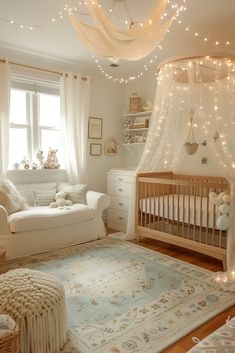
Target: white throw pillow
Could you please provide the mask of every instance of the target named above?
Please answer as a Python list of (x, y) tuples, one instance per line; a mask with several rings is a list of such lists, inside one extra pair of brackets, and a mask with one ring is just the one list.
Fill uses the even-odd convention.
[(68, 194), (67, 199), (72, 201), (74, 203), (86, 204), (86, 199), (87, 185), (81, 184), (76, 184), (78, 185), (69, 186), (64, 188), (64, 192), (65, 190)]
[(10, 214), (27, 209), (27, 205), (24, 198), (23, 197), (17, 190), (15, 186), (11, 181), (7, 179), (2, 179), (4, 180), (0, 180), (0, 203), (6, 210), (8, 214)]
[(52, 202), (56, 199), (55, 198), (56, 190), (45, 191), (39, 190), (33, 190), (32, 193), (34, 202), (34, 206), (47, 206)]

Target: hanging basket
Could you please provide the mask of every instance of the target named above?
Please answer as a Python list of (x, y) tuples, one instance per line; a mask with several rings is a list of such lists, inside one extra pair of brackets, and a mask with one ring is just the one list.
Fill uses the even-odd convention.
[(191, 143), (190, 142), (186, 142), (184, 145), (185, 151), (188, 155), (194, 155), (196, 153), (199, 146), (199, 144), (195, 142)]
[[(193, 120), (194, 110), (191, 110), (190, 113), (190, 119), (188, 135), (187, 139), (189, 140), (184, 143), (185, 152), (189, 155), (193, 155), (197, 152), (199, 145), (199, 144), (195, 142), (193, 128)], [(193, 142), (190, 142), (191, 141)]]

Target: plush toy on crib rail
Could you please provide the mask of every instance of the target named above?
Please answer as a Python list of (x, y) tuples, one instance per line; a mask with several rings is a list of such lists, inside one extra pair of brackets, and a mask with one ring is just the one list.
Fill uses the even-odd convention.
[(48, 169), (59, 169), (60, 167), (60, 163), (59, 165), (56, 153), (59, 151), (56, 149), (49, 148), (48, 155), (46, 160), (43, 165), (43, 168)]
[(219, 229), (224, 231), (228, 229), (229, 227), (229, 214), (230, 208), (229, 204), (231, 200), (231, 196), (225, 192), (221, 192), (219, 195), (214, 192), (212, 192), (209, 194), (209, 198), (212, 203), (213, 204), (220, 207), (219, 208), (220, 215), (218, 218), (216, 224)]

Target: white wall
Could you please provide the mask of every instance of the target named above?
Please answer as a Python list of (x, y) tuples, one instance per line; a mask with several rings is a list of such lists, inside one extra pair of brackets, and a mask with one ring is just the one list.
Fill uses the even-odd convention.
[(91, 116), (103, 118), (103, 136), (102, 140), (88, 140), (88, 150), (90, 150), (90, 143), (102, 143), (102, 156), (96, 157), (92, 156), (88, 156), (88, 165), (89, 185), (92, 189), (97, 191), (106, 192), (107, 179), (106, 178), (108, 170), (115, 167), (121, 167), (123, 164), (123, 157), (121, 147), (122, 146), (118, 145), (118, 152), (117, 156), (108, 156), (104, 155), (104, 141), (108, 138), (113, 137), (119, 141), (120, 137), (121, 121), (120, 117), (121, 115), (123, 104), (123, 92), (121, 88), (118, 84), (113, 84), (106, 79), (94, 77), (92, 80), (91, 105), (91, 110), (90, 112)]

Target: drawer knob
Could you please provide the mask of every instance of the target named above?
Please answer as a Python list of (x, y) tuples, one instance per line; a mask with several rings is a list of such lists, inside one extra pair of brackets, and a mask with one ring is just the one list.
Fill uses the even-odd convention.
[(119, 181), (123, 181), (123, 178), (119, 177), (118, 179)]
[(119, 206), (124, 206), (122, 205), (124, 204), (119, 202)]
[(124, 190), (120, 188), (118, 190), (121, 192)]
[(123, 217), (119, 217), (119, 220), (123, 220)]

